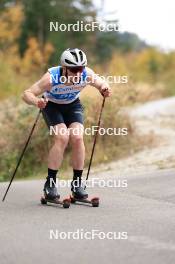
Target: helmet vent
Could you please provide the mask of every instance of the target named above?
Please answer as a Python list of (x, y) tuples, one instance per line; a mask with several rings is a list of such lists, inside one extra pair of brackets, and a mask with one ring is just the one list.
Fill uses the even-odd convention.
[(71, 53), (75, 58), (78, 63), (78, 57), (76, 53), (75, 52), (71, 52)]
[(79, 51), (79, 54), (82, 62), (83, 59), (83, 55), (82, 51)]
[(71, 65), (76, 65), (76, 63), (74, 63), (67, 59), (65, 59), (65, 62)]

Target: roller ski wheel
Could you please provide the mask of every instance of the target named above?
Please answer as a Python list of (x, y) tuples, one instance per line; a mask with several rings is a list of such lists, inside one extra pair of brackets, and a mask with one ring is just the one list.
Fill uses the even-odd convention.
[(68, 208), (70, 207), (70, 203), (71, 203), (70, 199), (68, 198), (61, 200), (58, 198), (52, 199), (54, 200), (48, 199), (45, 197), (41, 197), (40, 202), (41, 200), (41, 204), (46, 205), (47, 203), (51, 203), (61, 205), (64, 207), (62, 208)]
[(91, 199), (92, 206), (95, 207), (99, 207), (99, 198), (97, 197), (95, 197)]
[(70, 196), (70, 200), (72, 204), (75, 204), (76, 202), (79, 203), (92, 205), (92, 207), (99, 207), (99, 198), (97, 197), (93, 197), (92, 199), (84, 198), (77, 198), (73, 196)]

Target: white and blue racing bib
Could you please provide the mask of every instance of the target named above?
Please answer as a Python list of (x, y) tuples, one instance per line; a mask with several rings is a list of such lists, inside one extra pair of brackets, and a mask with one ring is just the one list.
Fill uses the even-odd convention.
[(75, 84), (69, 85), (65, 85), (63, 80), (62, 82), (61, 74), (60, 69), (61, 71), (61, 66), (56, 66), (58, 67), (53, 67), (49, 69), (48, 70), (50, 74), (52, 87), (50, 91), (45, 92), (44, 95), (48, 100), (59, 104), (68, 104), (74, 101), (78, 98), (79, 98), (80, 93), (87, 84), (86, 81), (87, 74), (86, 69), (86, 67), (83, 71), (79, 82), (75, 82)]

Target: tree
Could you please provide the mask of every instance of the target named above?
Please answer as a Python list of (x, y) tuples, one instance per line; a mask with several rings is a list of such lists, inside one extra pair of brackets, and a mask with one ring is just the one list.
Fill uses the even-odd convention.
[[(60, 32), (62, 31), (54, 32), (50, 32), (49, 29), (50, 22), (58, 22), (61, 24), (73, 24), (78, 21), (84, 21), (86, 24), (86, 19), (89, 18), (92, 20), (95, 18), (95, 12), (91, 0), (66, 0), (62, 1), (58, 0), (29, 0), (21, 0), (23, 4), (24, 10), (24, 20), (22, 26), (22, 33), (19, 42), (21, 55), (23, 55), (27, 47), (27, 42), (29, 38), (34, 37), (38, 40), (41, 50), (43, 50), (44, 46), (47, 41), (51, 42), (58, 51), (58, 55), (66, 48), (76, 46), (86, 46), (90, 43), (94, 33), (80, 32)], [(51, 62), (57, 62), (57, 58), (53, 57)], [(86, 43), (86, 45), (83, 44)]]

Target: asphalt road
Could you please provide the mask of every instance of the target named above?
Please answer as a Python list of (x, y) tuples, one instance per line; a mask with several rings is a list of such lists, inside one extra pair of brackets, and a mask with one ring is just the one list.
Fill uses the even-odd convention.
[[(123, 176), (123, 178), (128, 180), (128, 188), (100, 188), (97, 186), (88, 190), (91, 196), (96, 195), (100, 197), (101, 203), (99, 208), (93, 208), (89, 206), (79, 205), (73, 205), (68, 209), (64, 209), (54, 205), (46, 206), (41, 205), (39, 201), (43, 185), (43, 181), (28, 181), (14, 182), (5, 202), (0, 204), (0, 264), (31, 264), (35, 263), (50, 264), (60, 263), (63, 264), (92, 263), (109, 264), (113, 263), (132, 264), (165, 264), (175, 263), (175, 171), (171, 170), (162, 170), (157, 172), (147, 174)], [(65, 234), (79, 230), (83, 232), (98, 230), (107, 234), (109, 231), (118, 233), (127, 232), (127, 239), (100, 239), (96, 237), (90, 240), (86, 239), (50, 239), (50, 229), (55, 233), (61, 232)], [(0, 193), (2, 197), (8, 183), (4, 183), (0, 185)], [(69, 195), (69, 189), (65, 188), (60, 190), (63, 196)], [(113, 171), (111, 178), (116, 177)], [(106, 176), (110, 173), (106, 171)]]

